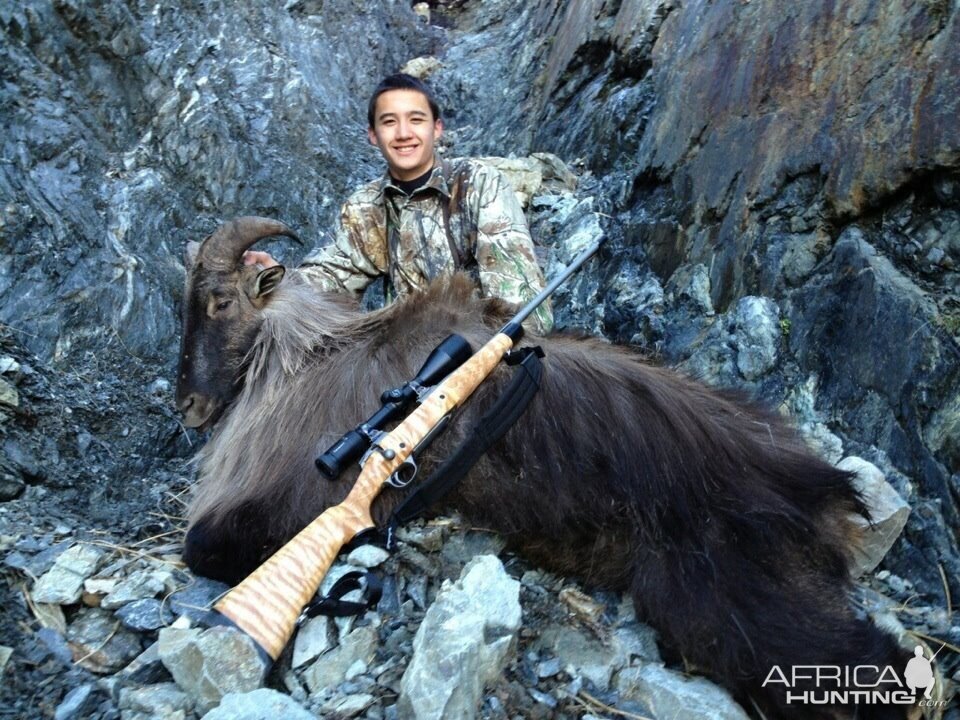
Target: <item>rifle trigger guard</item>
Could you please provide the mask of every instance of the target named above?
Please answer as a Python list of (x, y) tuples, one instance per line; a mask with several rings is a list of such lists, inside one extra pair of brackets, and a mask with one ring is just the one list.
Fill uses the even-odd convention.
[(399, 489), (406, 487), (415, 477), (419, 468), (411, 455), (390, 475), (386, 482), (389, 486)]

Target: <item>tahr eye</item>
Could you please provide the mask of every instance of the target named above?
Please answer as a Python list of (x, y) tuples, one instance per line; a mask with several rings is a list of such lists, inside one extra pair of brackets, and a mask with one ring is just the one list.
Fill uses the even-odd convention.
[(228, 299), (229, 300), (223, 300), (216, 304), (216, 311), (222, 311), (228, 308), (232, 301)]

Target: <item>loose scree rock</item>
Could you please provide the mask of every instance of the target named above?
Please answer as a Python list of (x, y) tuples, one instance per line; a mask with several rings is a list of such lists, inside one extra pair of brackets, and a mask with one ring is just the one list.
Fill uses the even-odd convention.
[[(639, 615), (657, 629), (668, 652), (731, 689), (738, 699), (784, 717), (833, 717), (854, 709), (787, 706), (782, 690), (760, 687), (773, 665), (905, 665), (906, 658), (893, 638), (853, 612), (848, 600), (850, 555), (860, 533), (849, 517), (866, 512), (846, 474), (811, 454), (776, 415), (652, 365), (627, 350), (591, 339), (554, 335), (526, 339), (546, 351), (543, 386), (522, 420), (473, 468), (448, 501), (474, 522), (495, 529), (530, 558), (553, 569), (631, 593)], [(196, 573), (236, 583), (322, 511), (345, 497), (357, 474), (353, 468), (331, 483), (314, 470), (314, 454), (378, 408), (379, 394), (410, 379), (431, 349), (453, 331), (479, 348), (514, 312), (502, 300), (477, 298), (469, 279), (459, 276), (439, 280), (425, 293), (363, 315), (349, 297), (316, 291), (295, 271), (242, 265), (242, 252), (263, 236), (293, 233), (282, 223), (261, 218), (239, 218), (222, 226), (189, 254), (177, 399), (188, 426), (214, 428), (199, 456), (199, 483), (190, 509), (184, 559)], [(482, 387), (420, 461), (423, 474), (445, 457), (495, 399), (511, 373), (502, 367)], [(373, 519), (383, 522), (405, 493), (387, 487), (373, 506)], [(858, 717), (904, 717), (903, 708), (861, 705)]]

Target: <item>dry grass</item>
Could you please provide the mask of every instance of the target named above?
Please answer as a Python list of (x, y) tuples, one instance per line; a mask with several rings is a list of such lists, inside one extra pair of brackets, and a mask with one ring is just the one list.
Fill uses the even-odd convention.
[[(127, 555), (180, 569), (186, 567), (182, 561), (175, 561), (158, 556), (154, 553), (161, 551), (165, 552), (179, 547), (179, 545), (166, 545), (159, 548), (155, 548), (148, 552), (137, 548), (136, 546), (147, 540), (135, 543), (131, 548), (106, 541), (90, 541), (86, 543), (88, 544), (108, 549), (120, 555)], [(169, 531), (154, 537), (162, 537), (177, 531)]]
[(581, 690), (576, 697), (571, 696), (571, 700), (576, 702), (586, 709), (592, 711), (599, 711), (619, 717), (627, 718), (630, 720), (653, 720), (649, 717), (621, 710), (604, 703), (586, 691)]

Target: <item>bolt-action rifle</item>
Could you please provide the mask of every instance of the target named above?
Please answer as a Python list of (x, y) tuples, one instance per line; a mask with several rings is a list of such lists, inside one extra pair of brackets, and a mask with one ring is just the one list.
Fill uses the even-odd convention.
[(340, 550), (357, 535), (374, 527), (370, 512), (373, 501), (387, 483), (404, 484), (409, 480), (396, 481), (413, 467), (413, 458), (448, 421), (451, 415), (493, 371), (522, 334), (521, 323), (561, 284), (584, 264), (599, 248), (604, 241), (602, 237), (577, 255), (574, 260), (487, 343), (424, 395), (419, 406), (392, 430), (373, 435), (358, 479), (343, 502), (326, 510), (214, 605), (211, 621), (216, 624), (234, 625), (253, 639), (261, 650), (273, 661), (278, 658), (295, 630), (302, 610), (311, 600)]

